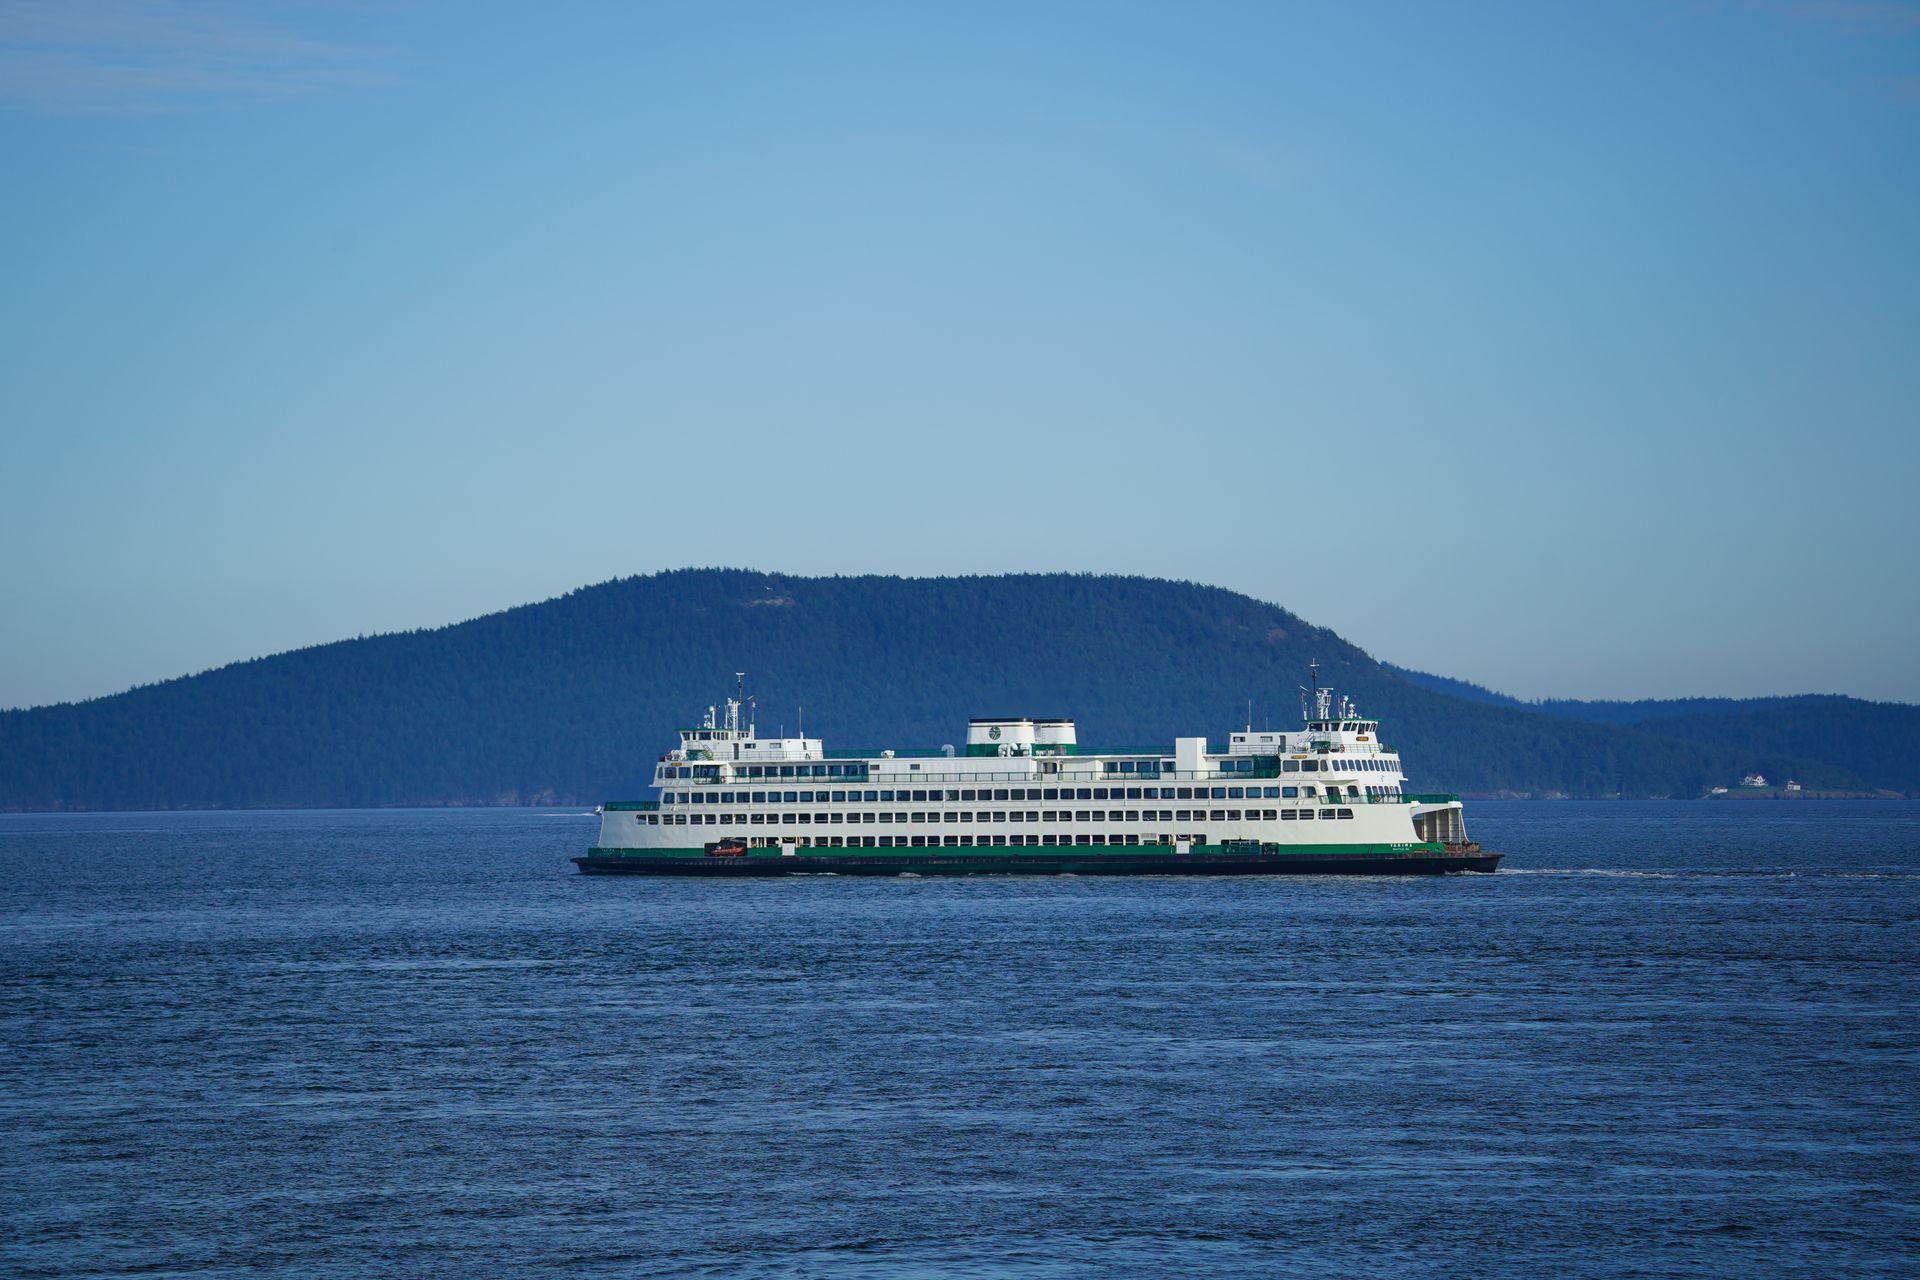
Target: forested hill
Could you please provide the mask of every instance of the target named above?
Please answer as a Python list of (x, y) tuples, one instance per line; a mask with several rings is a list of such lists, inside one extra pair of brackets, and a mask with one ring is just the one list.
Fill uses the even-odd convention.
[(80, 703), (0, 713), (0, 809), (42, 809), (576, 803), (642, 795), (652, 760), (673, 743), (672, 730), (730, 691), (735, 670), (747, 670), (763, 732), (805, 726), (833, 749), (961, 743), (969, 714), (1072, 714), (1085, 744), (1167, 743), (1178, 733), (1224, 734), (1244, 722), (1249, 698), (1258, 723), (1293, 728), (1308, 661), (1383, 724), (1386, 740), (1406, 753), (1417, 787), (1482, 793), (1690, 796), (1754, 769), (1823, 788), (1861, 788), (1865, 779), (1848, 767), (1761, 744), (1723, 743), (1467, 700), (1418, 686), (1335, 635), (1275, 606), (1217, 588), (1128, 577), (1045, 575), (935, 579), (798, 578), (728, 570), (691, 570), (618, 580), (445, 628), (330, 643)]

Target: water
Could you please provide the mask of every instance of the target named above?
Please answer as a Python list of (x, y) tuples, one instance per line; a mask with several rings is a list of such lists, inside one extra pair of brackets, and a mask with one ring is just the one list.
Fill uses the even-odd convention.
[(730, 883), (576, 877), (565, 858), (590, 843), (592, 819), (527, 811), (0, 816), (0, 1272), (28, 1277), (126, 1274), (908, 1276), (1274, 1275), (1920, 1275), (1920, 804), (1755, 802), (1471, 805), (1474, 833), (1512, 856), (1502, 874), (1427, 880), (802, 880)]

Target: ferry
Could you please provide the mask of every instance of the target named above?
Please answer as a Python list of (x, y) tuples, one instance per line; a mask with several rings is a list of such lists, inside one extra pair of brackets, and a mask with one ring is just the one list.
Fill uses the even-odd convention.
[(604, 802), (597, 844), (573, 861), (582, 873), (700, 876), (1070, 874), (1086, 875), (1419, 874), (1496, 871), (1501, 856), (1468, 839), (1460, 797), (1406, 792), (1399, 753), (1381, 741), (1378, 723), (1319, 683), (1316, 663), (1302, 692), (1302, 731), (1232, 731), (1221, 745), (1199, 736), (1176, 738), (1170, 747), (1080, 748), (1073, 719), (1051, 716), (989, 716), (970, 719), (965, 749), (828, 752), (819, 738), (758, 737), (736, 672), (736, 696), (708, 710), (654, 765), (652, 799)]

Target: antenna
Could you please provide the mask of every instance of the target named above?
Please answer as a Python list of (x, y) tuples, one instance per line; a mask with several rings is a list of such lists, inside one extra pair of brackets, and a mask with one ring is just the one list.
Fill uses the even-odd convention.
[(1252, 726), (1252, 699), (1248, 698), (1247, 709), (1246, 729), (1250, 734)]

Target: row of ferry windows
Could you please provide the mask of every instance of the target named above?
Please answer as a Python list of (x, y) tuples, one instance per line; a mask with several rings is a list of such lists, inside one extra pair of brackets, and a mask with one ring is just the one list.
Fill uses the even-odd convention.
[[(737, 773), (747, 778), (817, 778), (865, 781), (870, 775), (868, 764), (829, 763), (788, 765), (746, 765), (737, 767)], [(1362, 757), (1353, 759), (1325, 759), (1285, 760), (1280, 762), (1281, 772), (1388, 771), (1396, 765), (1385, 758)], [(1107, 761), (1103, 771), (1109, 775), (1136, 774), (1155, 777), (1160, 771), (1173, 772), (1173, 761)], [(659, 770), (662, 779), (718, 780), (721, 766), (710, 765), (664, 766)], [(1220, 772), (1253, 772), (1257, 765), (1252, 757), (1218, 760)]]
[[(1182, 840), (1199, 846), (1209, 843), (1206, 832), (1189, 833), (1134, 833), (1034, 835), (989, 835), (813, 836), (747, 837), (749, 847), (766, 848), (789, 843), (802, 847), (883, 847), (888, 848), (921, 847), (975, 847), (1099, 846), (1175, 845)], [(1338, 816), (1351, 818), (1351, 811), (1342, 810)]]
[(1304, 821), (1353, 817), (1353, 809), (1328, 807), (1315, 809), (1144, 810), (1040, 811), (916, 813), (831, 813), (643, 815), (646, 825), (853, 825), (894, 823), (927, 825), (972, 823), (1071, 822), (1177, 822)]
[[(1225, 799), (1293, 798), (1319, 794), (1315, 783), (1296, 786), (1143, 787), (950, 789), (746, 791), (684, 791), (663, 793), (663, 802), (670, 804), (733, 804), (930, 801), (943, 802), (1066, 800)], [(1369, 793), (1388, 788), (1369, 788)]]
[[(768, 765), (746, 765), (735, 768), (739, 775), (751, 778), (819, 778), (864, 781), (870, 776), (870, 765), (863, 763), (832, 763), (827, 764)], [(708, 764), (685, 766), (662, 766), (659, 771), (661, 777), (671, 779), (719, 779), (720, 765)]]

